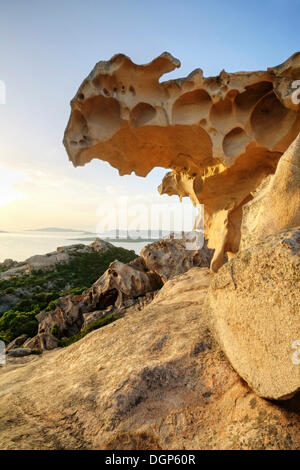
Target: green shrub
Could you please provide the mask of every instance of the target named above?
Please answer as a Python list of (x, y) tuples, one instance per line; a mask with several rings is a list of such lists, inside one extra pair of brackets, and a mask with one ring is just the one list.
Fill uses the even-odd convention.
[(48, 305), (45, 310), (45, 311), (49, 312), (47, 311), (54, 311), (56, 309), (57, 301), (58, 300), (52, 300)]
[(15, 290), (13, 287), (10, 287), (6, 289), (2, 292), (5, 294), (13, 294)]
[(88, 288), (86, 287), (78, 287), (80, 288), (75, 288), (68, 290), (68, 292), (67, 293), (71, 295), (80, 295)]
[(115, 314), (111, 314), (103, 318), (100, 318), (91, 323), (88, 327), (76, 334), (68, 338), (62, 338), (60, 342), (60, 347), (65, 347), (70, 345), (78, 341), (84, 337), (90, 332), (100, 328), (113, 322), (120, 318), (119, 316)]
[(38, 323), (35, 317), (39, 310), (34, 310), (30, 312), (23, 312), (19, 311), (9, 310), (2, 315), (0, 319), (0, 339), (6, 342), (10, 342), (17, 337), (23, 334), (26, 334), (31, 337), (36, 335), (38, 326)]
[(33, 348), (32, 350), (32, 354), (39, 355), (43, 354), (42, 353), (42, 350), (37, 348)]
[(59, 338), (60, 328), (59, 330), (59, 325), (56, 323), (54, 323), (50, 329), (50, 334), (55, 337), (58, 338)]

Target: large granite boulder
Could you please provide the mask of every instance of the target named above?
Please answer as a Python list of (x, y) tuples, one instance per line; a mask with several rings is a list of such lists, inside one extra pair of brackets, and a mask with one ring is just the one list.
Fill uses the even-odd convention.
[(254, 198), (243, 207), (243, 217), (241, 229), (241, 242), (240, 249), (244, 249), (254, 244), (263, 239), (268, 235), (279, 232), (280, 230), (300, 226), (300, 133), (280, 159), (275, 175), (269, 176), (263, 181)]
[[(156, 273), (161, 279), (163, 283), (175, 276), (183, 273), (195, 266), (202, 267), (209, 267), (213, 254), (213, 250), (208, 249), (206, 241), (201, 239), (201, 234), (199, 240), (197, 239), (197, 232), (195, 231), (178, 238), (174, 235), (173, 236), (150, 244), (144, 247), (141, 251), (141, 256), (144, 260), (144, 262), (148, 269)], [(197, 249), (197, 244), (201, 245), (203, 241), (203, 247)], [(194, 240), (193, 237), (193, 233), (196, 233)]]
[(243, 251), (222, 267), (212, 281), (206, 300), (206, 313), (210, 318), (215, 335), (231, 364), (240, 375), (259, 396), (271, 399), (285, 399), (294, 395), (300, 388), (300, 361), (296, 360), (297, 348), (300, 356), (300, 298), (299, 294), (300, 282), (300, 227), (294, 229), (281, 231), (280, 233), (267, 237), (264, 241)]

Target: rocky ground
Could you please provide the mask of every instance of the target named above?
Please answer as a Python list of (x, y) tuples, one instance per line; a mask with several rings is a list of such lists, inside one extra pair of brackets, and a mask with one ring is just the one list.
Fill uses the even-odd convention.
[(31, 356), (27, 358), (8, 358), (8, 364), (0, 371), (0, 448), (10, 449), (300, 449), (300, 395), (284, 402), (272, 402), (257, 396), (233, 369), (210, 331), (207, 316), (203, 308), (205, 297), (213, 276), (207, 268), (193, 268), (167, 282), (151, 304), (140, 311), (128, 311), (124, 317), (109, 325), (88, 335), (80, 341), (67, 348), (44, 352), (43, 356)]

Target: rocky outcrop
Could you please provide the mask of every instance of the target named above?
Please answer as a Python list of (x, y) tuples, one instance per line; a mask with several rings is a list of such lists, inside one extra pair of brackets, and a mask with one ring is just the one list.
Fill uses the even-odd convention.
[(127, 264), (117, 261), (111, 263), (108, 270), (95, 282), (91, 288), (86, 291), (81, 295), (70, 295), (59, 299), (55, 310), (50, 312), (43, 312), (37, 315), (39, 325), (37, 337), (32, 341), (36, 341), (39, 347), (43, 349), (53, 349), (59, 346), (59, 340), (63, 337), (69, 337), (74, 335), (94, 321), (109, 314), (114, 313), (123, 314), (125, 309), (136, 304), (139, 298), (160, 288), (162, 284), (161, 279), (152, 271), (147, 272), (146, 268), (141, 257)]
[(34, 271), (43, 270), (50, 270), (54, 269), (56, 265), (63, 263), (68, 263), (74, 254), (105, 251), (115, 246), (104, 240), (96, 238), (94, 242), (89, 245), (79, 244), (75, 244), (59, 247), (58, 247), (56, 251), (48, 253), (44, 255), (35, 255), (20, 263), (14, 262), (11, 263), (12, 260), (7, 260), (2, 265), (10, 267), (0, 272), (0, 280), (7, 280), (14, 276), (21, 276), (25, 274), (29, 274)]
[(207, 268), (194, 268), (167, 282), (151, 304), (140, 312), (127, 313), (123, 318), (92, 333), (70, 347), (20, 359), (8, 358), (6, 367), (0, 370), (0, 449), (275, 449), (300, 449), (300, 402), (298, 396), (288, 402), (272, 403), (256, 396), (229, 364), (209, 330), (206, 316), (203, 311), (203, 304), (212, 275)]
[(243, 207), (242, 233), (242, 237), (240, 249), (244, 249), (254, 244), (263, 239), (267, 236), (278, 232), (284, 229), (300, 226), (300, 133), (295, 140), (280, 159), (275, 175), (268, 177), (262, 184), (255, 198)]
[(84, 303), (84, 298), (80, 295), (68, 295), (70, 296), (63, 297), (58, 300), (56, 310), (49, 312), (42, 312), (36, 316), (39, 322), (38, 332), (36, 342), (33, 338), (33, 342), (37, 343), (41, 349), (52, 349), (58, 347), (59, 343), (59, 338), (66, 336), (71, 336), (79, 332), (83, 323), (82, 310)]
[[(213, 255), (213, 250), (208, 249), (206, 241), (201, 249), (189, 249), (189, 244), (191, 244), (189, 237), (184, 235), (179, 239), (173, 237), (155, 242), (148, 245), (141, 250), (141, 256), (148, 269), (153, 271), (161, 278), (162, 282), (165, 282), (176, 275), (183, 273), (195, 266), (202, 267), (208, 267)], [(194, 235), (192, 231), (190, 235)]]
[(269, 68), (265, 71), (228, 73), (223, 70), (218, 76), (205, 78), (201, 69), (197, 69), (185, 78), (167, 81), (159, 81), (162, 75), (180, 66), (180, 62), (168, 53), (164, 53), (149, 64), (136, 66), (128, 57), (121, 54), (116, 55), (108, 62), (100, 61), (83, 82), (71, 103), (71, 116), (65, 132), (64, 143), (70, 159), (75, 166), (83, 165), (95, 158), (107, 161), (123, 175), (134, 172), (139, 176), (146, 176), (155, 166), (169, 168), (173, 171), (166, 175), (159, 190), (164, 193), (190, 197), (193, 204), (205, 204), (205, 231), (210, 247), (215, 249), (212, 268), (215, 272), (223, 263), (225, 253), (237, 253), (240, 243), (243, 205), (252, 199), (252, 195), (266, 176), (275, 172), (279, 158), (299, 133), (300, 127), (299, 105), (292, 100), (294, 82), (299, 76), (300, 53), (295, 54), (280, 66)]
[(10, 268), (1, 272), (0, 273), (0, 280), (7, 280), (13, 277), (16, 277), (24, 275), (29, 273), (29, 268), (27, 264), (20, 263), (19, 262), (17, 267)]
[(0, 264), (0, 270), (6, 270), (17, 266), (18, 264), (19, 263), (11, 259), (6, 259), (1, 263)]
[(298, 343), (300, 354), (300, 315), (299, 304), (300, 268), (300, 227), (290, 230), (284, 230), (277, 234), (269, 236), (262, 242), (243, 251), (223, 266), (212, 281), (206, 301), (206, 314), (210, 316), (215, 334), (224, 352), (232, 365), (239, 374), (259, 396), (271, 399), (286, 399), (294, 395), (300, 388), (300, 361), (294, 359)]
[(105, 251), (114, 247), (114, 245), (109, 242), (106, 241), (99, 238), (96, 238), (95, 241), (88, 245), (90, 249), (91, 249), (96, 252)]
[(9, 350), (15, 349), (23, 345), (28, 338), (28, 335), (26, 334), (22, 334), (24, 335), (21, 335), (16, 338), (6, 346), (6, 352), (11, 351)]
[(112, 262), (108, 269), (92, 287), (87, 294), (89, 306), (95, 310), (107, 307), (112, 304), (118, 309), (133, 305), (135, 298), (143, 296), (147, 293), (158, 289), (162, 286), (162, 282), (159, 276), (152, 271), (147, 269), (142, 258), (138, 258), (126, 264), (116, 261)]
[(33, 350), (29, 348), (21, 347), (23, 348), (14, 348), (8, 351), (7, 353), (8, 357), (24, 357), (33, 354)]
[(27, 259), (25, 262), (27, 266), (28, 273), (39, 270), (45, 270), (52, 269), (58, 264), (62, 263), (66, 263), (70, 261), (70, 255), (66, 252), (53, 252), (55, 253), (50, 253), (46, 255), (35, 255)]
[[(51, 312), (43, 312), (38, 315), (39, 327), (35, 345), (43, 349), (52, 349), (58, 347), (60, 338), (73, 336), (97, 319), (113, 313), (120, 315), (124, 314), (125, 309), (134, 306), (139, 309), (151, 302), (157, 290), (161, 288), (164, 282), (178, 274), (186, 271), (194, 266), (209, 266), (212, 254), (205, 244), (203, 248), (192, 250), (187, 249), (188, 240), (184, 237), (180, 239), (172, 238), (148, 244), (141, 252), (141, 256), (126, 264), (117, 260), (111, 263), (106, 272), (82, 295), (71, 295), (60, 299), (55, 310)], [(55, 324), (55, 334), (52, 332)]]

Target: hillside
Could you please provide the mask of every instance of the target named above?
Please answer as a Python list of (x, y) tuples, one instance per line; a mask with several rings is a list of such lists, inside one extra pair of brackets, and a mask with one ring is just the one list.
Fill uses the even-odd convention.
[(8, 343), (22, 334), (33, 336), (37, 333), (38, 323), (35, 316), (42, 311), (49, 311), (54, 308), (58, 299), (67, 295), (81, 293), (92, 285), (106, 270), (111, 262), (117, 259), (126, 263), (138, 257), (134, 252), (123, 248), (113, 247), (105, 251), (94, 251), (86, 252), (74, 251), (67, 262), (55, 265), (47, 269), (34, 270), (28, 274), (11, 277), (5, 280), (0, 280), (0, 339)]

